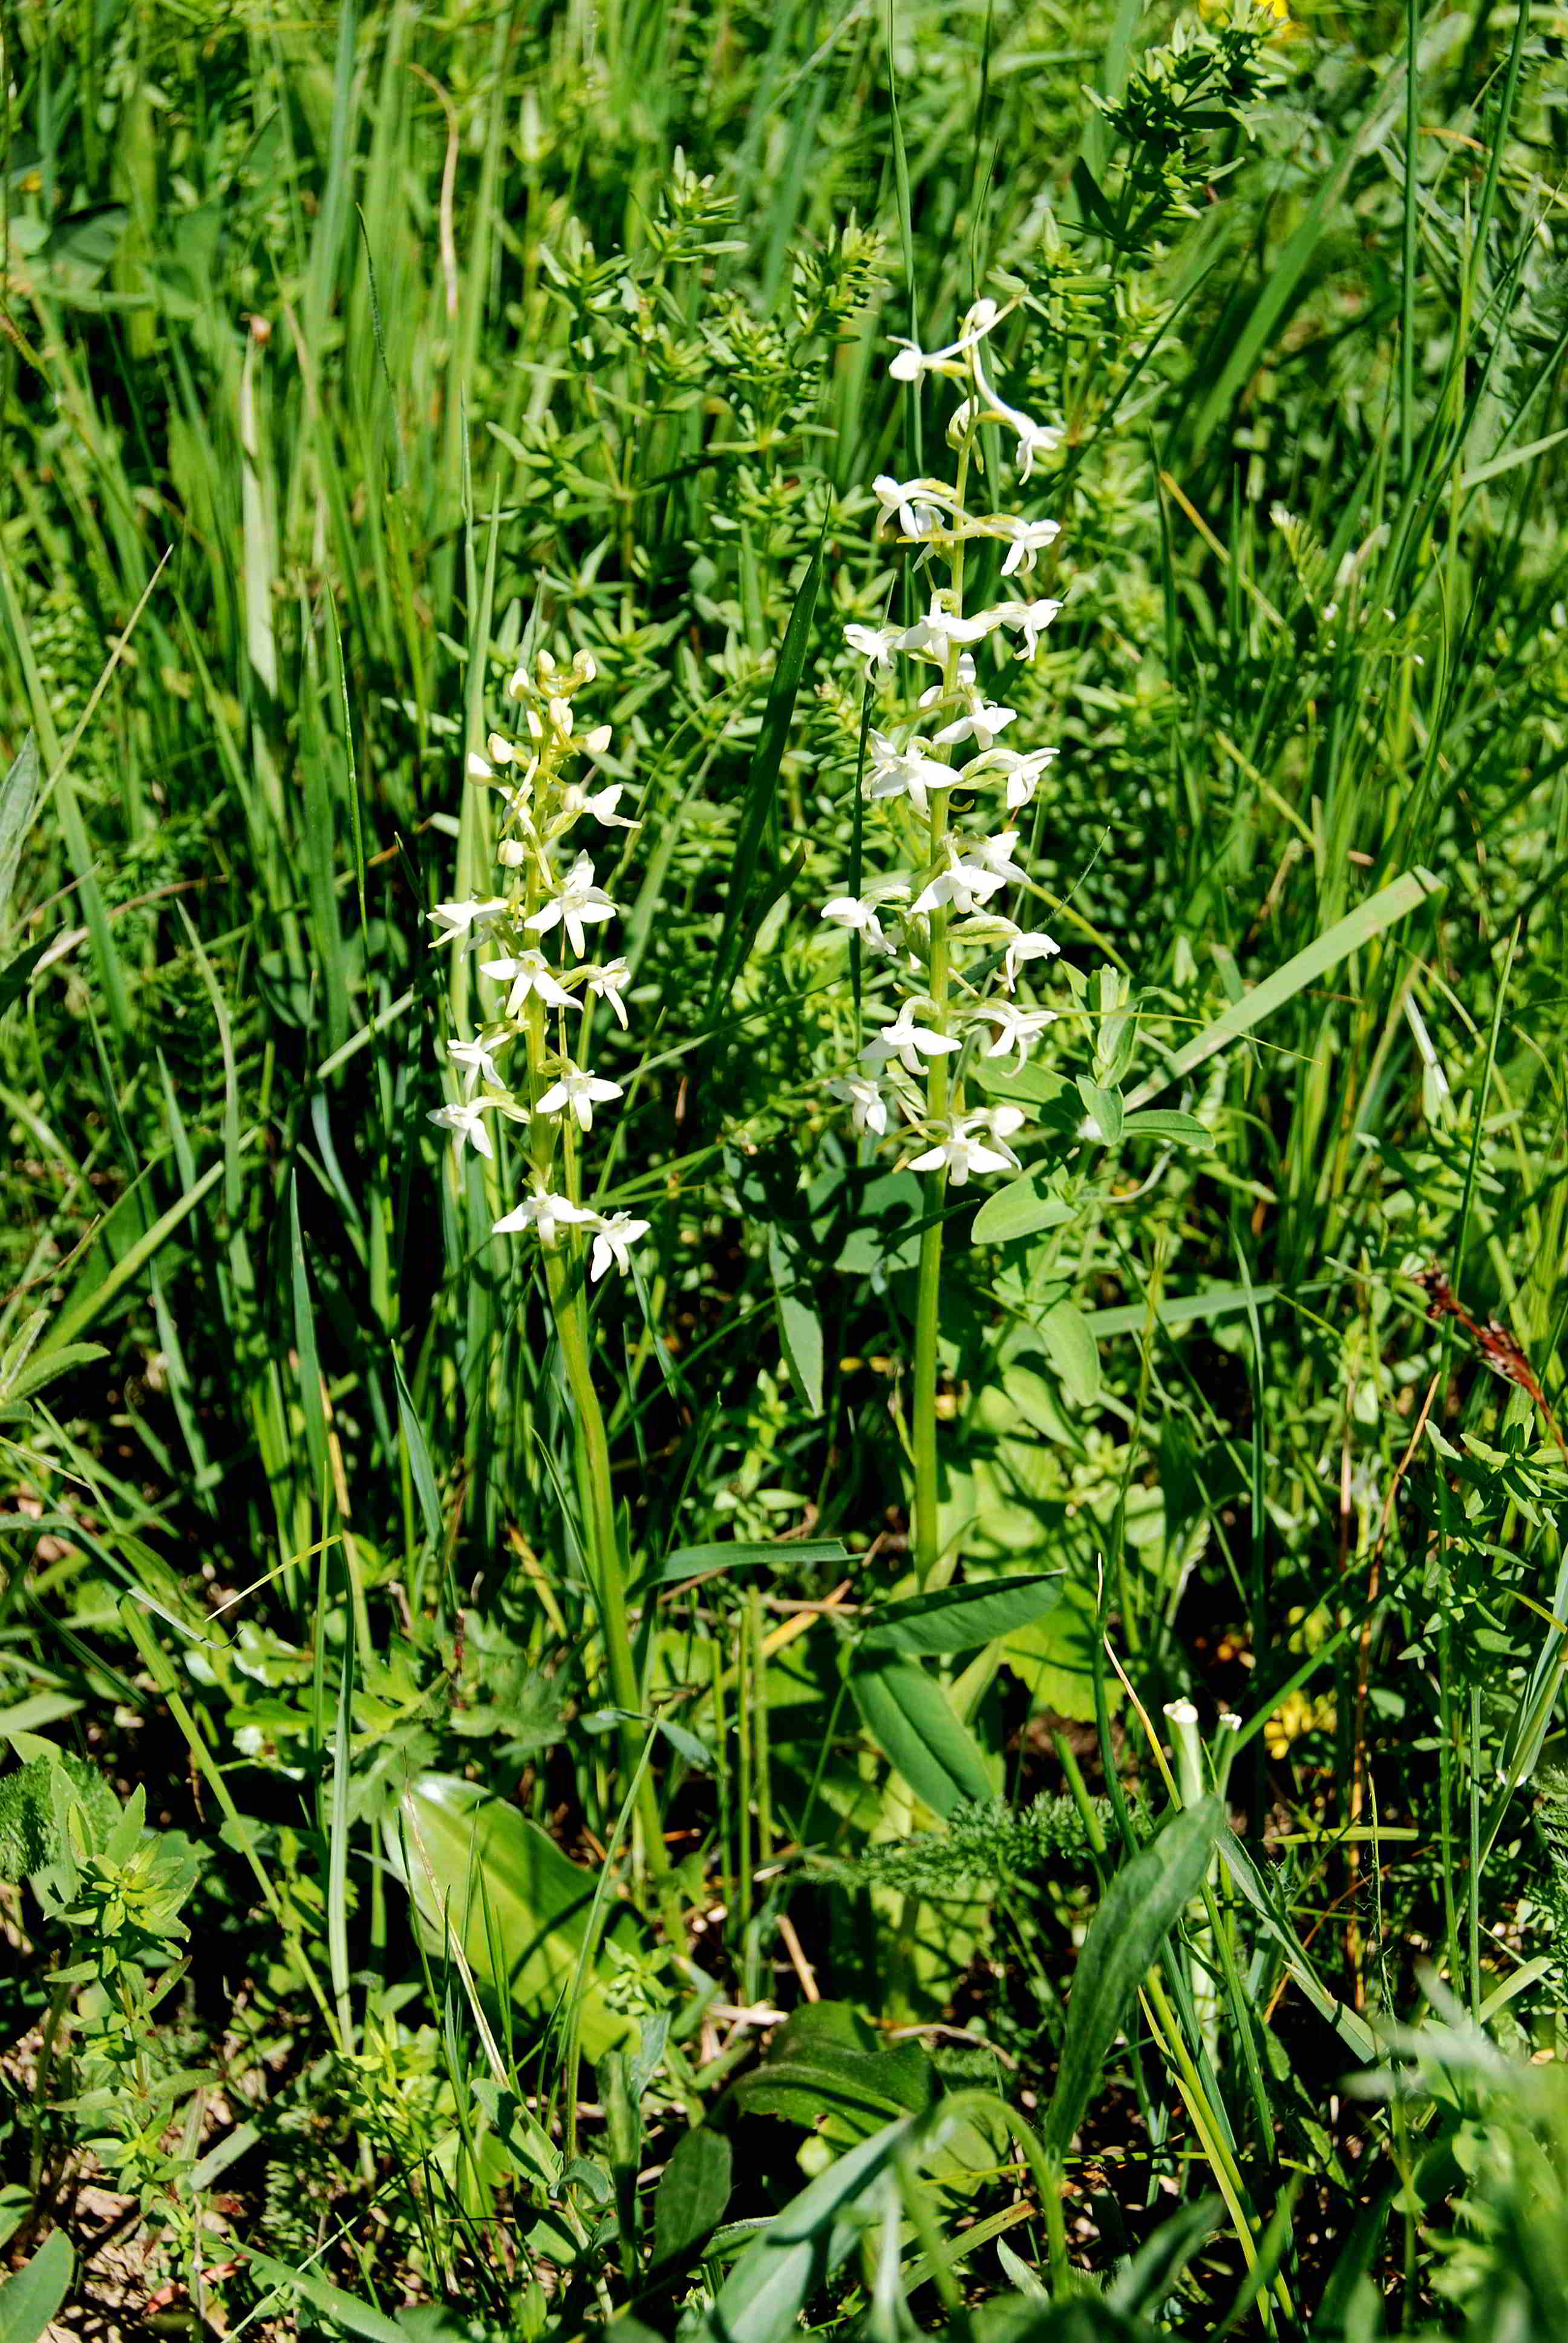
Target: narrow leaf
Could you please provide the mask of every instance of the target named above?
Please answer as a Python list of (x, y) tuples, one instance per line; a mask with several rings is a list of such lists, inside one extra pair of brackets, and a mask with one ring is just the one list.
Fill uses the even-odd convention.
[(815, 2179), (749, 2245), (734, 2266), (698, 2334), (704, 2343), (782, 2343), (798, 2332), (799, 2318), (809, 2298), (843, 2262), (863, 2234), (853, 2210), (911, 2139), (920, 2118), (908, 2117), (893, 2121), (852, 2149)]
[(1124, 1114), (1121, 1136), (1151, 1138), (1197, 1149), (1211, 1149), (1215, 1145), (1214, 1134), (1195, 1116), (1172, 1110), (1149, 1109)]
[(41, 765), (35, 737), (29, 732), (0, 787), (0, 929), (9, 923), (10, 908), (22, 850), (35, 811), (41, 776)]
[(1231, 1041), (1254, 1029), (1295, 995), (1439, 891), (1442, 882), (1422, 869), (1407, 872), (1369, 898), (1225, 1011), (1169, 1061), (1165, 1067), (1138, 1086), (1126, 1103), (1135, 1110), (1228, 1045)]

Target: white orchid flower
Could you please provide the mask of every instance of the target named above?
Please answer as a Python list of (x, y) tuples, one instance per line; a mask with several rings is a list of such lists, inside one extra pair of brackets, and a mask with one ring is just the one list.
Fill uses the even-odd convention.
[(827, 1082), (826, 1089), (829, 1093), (850, 1106), (853, 1130), (857, 1132), (882, 1136), (888, 1131), (890, 1105), (894, 1102), (894, 1094), (881, 1082), (871, 1077), (851, 1075)]
[(1006, 522), (1003, 528), (994, 532), (1008, 537), (1009, 548), (1001, 566), (1001, 575), (1028, 574), (1032, 568), (1038, 554), (1048, 548), (1060, 534), (1060, 523), (1050, 519), (1034, 522), (1014, 519)]
[(1057, 1018), (1058, 1012), (1049, 1010), (1023, 1010), (1008, 1001), (997, 1000), (985, 1002), (974, 1012), (976, 1024), (989, 1024), (997, 1029), (991, 1044), (982, 1054), (990, 1060), (1013, 1053), (1015, 1072), (1022, 1068), (1036, 1040)]
[(633, 830), (638, 826), (636, 821), (618, 815), (617, 808), (626, 787), (620, 783), (609, 784), (592, 793), (576, 782), (567, 784), (560, 795), (560, 818), (563, 825), (583, 814), (588, 815), (605, 826)]
[(981, 699), (966, 713), (954, 719), (933, 735), (932, 747), (953, 746), (972, 739), (982, 753), (989, 750), (999, 734), (1016, 719), (1018, 711), (1010, 707), (990, 703)]
[(928, 791), (952, 787), (957, 777), (952, 768), (930, 755), (925, 744), (913, 740), (900, 748), (885, 735), (873, 729), (869, 735), (869, 768), (863, 785), (863, 794), (869, 802), (906, 797), (922, 818), (929, 813)]
[(457, 1154), (461, 1157), (466, 1144), (472, 1143), (477, 1152), (487, 1160), (494, 1161), (493, 1144), (481, 1118), (495, 1102), (487, 1099), (476, 1098), (447, 1104), (428, 1113), (427, 1121), (453, 1133)]
[(492, 1233), (514, 1233), (533, 1228), (543, 1244), (554, 1246), (561, 1226), (594, 1222), (598, 1216), (576, 1205), (568, 1198), (550, 1192), (541, 1185), (520, 1203), (492, 1224)]
[(926, 615), (899, 635), (895, 648), (945, 663), (953, 645), (981, 641), (1003, 622), (1001, 612), (993, 610), (965, 618), (945, 608), (939, 595), (933, 597)]
[(509, 908), (505, 898), (484, 899), (470, 898), (437, 903), (426, 916), (437, 925), (437, 932), (432, 940), (433, 946), (461, 940), (470, 944), (477, 943), (494, 921)]
[(578, 855), (558, 892), (524, 923), (539, 934), (562, 924), (574, 954), (579, 960), (587, 956), (583, 924), (598, 922), (615, 916), (617, 909), (610, 898), (595, 883), (593, 863), (587, 854)]
[(966, 786), (974, 786), (991, 774), (1004, 775), (1006, 811), (1014, 813), (1031, 800), (1043, 770), (1060, 753), (1054, 747), (1021, 753), (992, 746), (964, 766), (961, 778)]
[(900, 630), (890, 628), (876, 628), (856, 623), (846, 624), (843, 631), (846, 647), (865, 663), (864, 671), (868, 678), (874, 674), (891, 672), (891, 654), (898, 647)]
[(623, 1031), (627, 1029), (628, 1018), (622, 996), (630, 981), (630, 971), (627, 959), (621, 956), (609, 962), (588, 969), (585, 973), (585, 991), (606, 1002)]
[(885, 527), (896, 518), (900, 535), (918, 541), (929, 539), (946, 529), (947, 515), (943, 508), (951, 508), (955, 501), (953, 491), (939, 481), (920, 477), (904, 483), (882, 474), (872, 484), (879, 505), (879, 527)]
[(1018, 839), (1017, 830), (1009, 830), (971, 842), (974, 859), (1006, 881), (1022, 880), (1026, 875), (1013, 861), (1013, 853)]
[(1029, 960), (1056, 956), (1060, 948), (1052, 937), (1043, 931), (1015, 930), (1008, 943), (1004, 960), (1005, 980), (1010, 992), (1015, 989), (1020, 967)]
[(465, 1074), (469, 1091), (479, 1079), (498, 1089), (506, 1087), (495, 1061), (497, 1052), (506, 1047), (513, 1037), (504, 1031), (480, 1036), (469, 1041), (448, 1041), (446, 1045), (447, 1056)]
[(1022, 639), (1019, 657), (1026, 662), (1032, 662), (1037, 651), (1040, 638), (1059, 614), (1063, 606), (1059, 599), (1042, 598), (1026, 602), (1014, 601), (1000, 606), (994, 614), (1000, 625), (1020, 635)]
[[(950, 834), (945, 842), (949, 860), (948, 868), (932, 879), (914, 901), (910, 910), (916, 916), (949, 904), (960, 916), (967, 915), (1019, 874), (1010, 865), (1000, 870), (978, 850), (972, 857), (965, 857), (959, 841)], [(981, 850), (991, 842), (981, 841)]]
[(573, 998), (560, 984), (540, 952), (529, 950), (518, 954), (508, 954), (480, 964), (481, 973), (510, 986), (506, 1006), (507, 1017), (516, 1019), (520, 1015), (524, 1002), (531, 994), (548, 1007), (569, 1008)]
[(1026, 1118), (1023, 1110), (1011, 1103), (990, 1107), (970, 1120), (983, 1126), (992, 1144), (1005, 1158), (1012, 1169), (1021, 1168), (1018, 1158), (1007, 1142), (1023, 1127)]
[(622, 1086), (579, 1069), (568, 1061), (558, 1079), (536, 1101), (536, 1112), (551, 1117), (570, 1111), (584, 1132), (591, 1129), (594, 1104), (610, 1102), (623, 1096)]
[(921, 1060), (954, 1052), (960, 1045), (958, 1039), (914, 1022), (912, 1005), (906, 1001), (892, 1022), (882, 1029), (861, 1051), (862, 1060), (875, 1065), (896, 1058), (912, 1076), (922, 1073)]
[(918, 1172), (944, 1172), (954, 1186), (965, 1185), (971, 1172), (987, 1173), (1010, 1169), (1016, 1159), (975, 1134), (987, 1129), (987, 1118), (981, 1113), (959, 1117), (933, 1126), (938, 1134), (934, 1145), (907, 1161), (904, 1168)]
[(949, 373), (961, 371), (959, 362), (990, 333), (1004, 314), (993, 299), (983, 298), (973, 305), (965, 317), (963, 330), (954, 343), (929, 352), (903, 338), (889, 367), (890, 377), (900, 382), (918, 382), (928, 371)]
[(820, 917), (824, 920), (861, 935), (868, 950), (881, 955), (890, 955), (893, 950), (881, 925), (875, 901), (869, 897), (858, 898), (847, 895), (831, 899), (822, 906)]
[(609, 1215), (596, 1217), (589, 1268), (590, 1280), (596, 1282), (613, 1266), (623, 1272), (629, 1270), (629, 1249), (649, 1232), (650, 1223), (621, 1211)]

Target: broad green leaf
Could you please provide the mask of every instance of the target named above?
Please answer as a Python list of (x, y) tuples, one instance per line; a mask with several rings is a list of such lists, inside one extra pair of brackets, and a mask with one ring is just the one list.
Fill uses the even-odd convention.
[(1211, 1150), (1215, 1143), (1214, 1134), (1195, 1116), (1173, 1110), (1146, 1109), (1123, 1114), (1122, 1138), (1141, 1137), (1165, 1141), (1171, 1143), (1202, 1150)]
[(0, 2343), (39, 2343), (63, 2305), (75, 2276), (75, 2254), (64, 2231), (52, 2230), (25, 2265), (0, 2283)]
[(1069, 1398), (1080, 1408), (1092, 1407), (1098, 1399), (1101, 1387), (1100, 1360), (1094, 1336), (1085, 1314), (1070, 1302), (1061, 1301), (1046, 1312), (1040, 1322), (1040, 1336)]
[(909, 1655), (966, 1653), (1009, 1634), (1053, 1609), (1061, 1598), (1064, 1583), (1060, 1573), (984, 1581), (970, 1585), (944, 1588), (883, 1606), (858, 1640), (865, 1654), (886, 1651)]
[[(514, 1806), (458, 1777), (427, 1773), (413, 1783), (383, 1828), (387, 1862), (410, 1894), (425, 1937), (437, 1954), (447, 1949), (448, 1931), (481, 1986), (508, 1994), (518, 2006), (547, 2019), (578, 1990), (577, 1981), (598, 1875), (577, 1865)], [(582, 2041), (587, 2056), (595, 2059), (632, 2036), (632, 2021), (608, 2008), (597, 1968), (583, 1982)], [(634, 1937), (638, 1930), (628, 1906), (616, 1903), (611, 1934)]]
[(794, 2011), (774, 2037), (765, 2059), (733, 2086), (729, 2097), (747, 2114), (771, 2114), (807, 2128), (819, 2128), (827, 2138), (842, 2147), (865, 2137), (895, 2117), (920, 2111), (930, 2103), (937, 2087), (930, 2057), (916, 2043), (888, 2046), (878, 2044), (849, 2005), (820, 2001)]
[(1165, 1936), (1201, 1882), (1215, 1844), (1228, 1826), (1221, 1801), (1211, 1795), (1174, 1815), (1153, 1841), (1120, 1869), (1090, 1926), (1074, 1974), (1060, 2070), (1042, 2130), (1045, 2147), (1058, 2157), (1064, 2155), (1079, 2127), (1136, 1990), (1160, 1953)]
[[(1095, 1716), (1094, 1669), (1097, 1611), (1094, 1594), (1087, 1586), (1070, 1581), (1064, 1586), (1061, 1600), (1049, 1614), (1009, 1635), (1003, 1648), (1003, 1661), (1027, 1689), (1035, 1713), (1052, 1713), (1082, 1723)], [(1113, 1709), (1120, 1703), (1120, 1686), (1112, 1680), (1106, 1688)]]
[(681, 2136), (658, 2182), (654, 2202), (654, 2257), (657, 2264), (682, 2263), (704, 2244), (724, 2217), (732, 2187), (732, 2150), (729, 2137), (707, 2125), (699, 2124)]
[(1253, 1030), (1303, 989), (1442, 890), (1442, 882), (1422, 868), (1406, 873), (1370, 897), (1241, 998), (1171, 1058), (1166, 1066), (1137, 1086), (1126, 1102), (1134, 1111), (1239, 1037)]
[(810, 2298), (848, 2257), (863, 2234), (855, 2208), (905, 2148), (915, 2144), (921, 2118), (912, 2116), (897, 2118), (850, 2150), (813, 2180), (743, 2250), (697, 2334), (704, 2343), (783, 2343), (798, 2332), (800, 2316)]
[(1003, 1244), (1071, 1222), (1081, 1208), (1050, 1192), (1044, 1183), (1050, 1175), (1031, 1172), (992, 1193), (977, 1212), (970, 1231), (971, 1242)]
[(939, 1682), (911, 1660), (894, 1659), (869, 1664), (857, 1657), (850, 1669), (849, 1688), (868, 1733), (915, 1793), (940, 1815), (948, 1815), (963, 1801), (986, 1800), (995, 1795), (996, 1785), (985, 1758), (968, 1726), (959, 1717)]

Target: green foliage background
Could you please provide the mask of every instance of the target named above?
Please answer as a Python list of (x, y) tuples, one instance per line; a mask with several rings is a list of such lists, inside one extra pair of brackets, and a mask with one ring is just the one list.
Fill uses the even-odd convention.
[[(1073, 6), (279, 5), (66, 0), (5, 8), (0, 270), (0, 1077), (5, 1501), (0, 1522), (0, 1851), (6, 1855), (0, 2222), (18, 2262), (56, 2225), (83, 2250), (82, 2302), (366, 2335), (670, 2336), (1130, 2334), (1558, 2334), (1565, 2308), (1556, 2056), (1563, 2020), (1561, 1732), (1565, 930), (1557, 907), (1568, 855), (1561, 8), (1186, 12)], [(943, 1293), (943, 1518), (964, 1588), (1060, 1572), (1060, 1600), (973, 1644), (909, 1624), (907, 1427), (916, 1182), (859, 1154), (822, 1087), (856, 1047), (857, 987), (819, 908), (850, 867), (862, 689), (841, 630), (921, 598), (911, 564), (875, 538), (872, 477), (934, 467), (940, 412), (887, 377), (891, 337), (944, 342), (981, 290), (1017, 301), (998, 342), (1020, 402), (1065, 428), (1033, 508), (1062, 522), (1040, 577), (1067, 608), (1017, 687), (1019, 736), (1060, 746), (1029, 844), (1070, 1008), (1036, 1065), (1029, 1194), (953, 1217)], [(605, 1192), (653, 1222), (646, 1266), (596, 1317), (656, 1785), (692, 1936), (676, 1947), (642, 1915), (581, 1537), (569, 1406), (529, 1254), (489, 1239), (505, 1175), (442, 1150), (425, 1121), (469, 979), (427, 949), (427, 905), (485, 884), (488, 817), (460, 776), (520, 647), (588, 648), (640, 824), (609, 874), (635, 974)], [(1162, 1817), (1226, 1766), (1240, 1855)], [(122, 2280), (95, 2253), (94, 2187), (126, 2203), (139, 2259)], [(1007, 2127), (1050, 2112), (1058, 2075), (1067, 2200)], [(1166, 1782), (1164, 1703), (1200, 1704), (1196, 1775)], [(1073, 1081), (1125, 1090), (1121, 1139), (1089, 1144)], [(1083, 1930), (1104, 1896), (1146, 1915), (1119, 1966)], [(1495, 1317), (1537, 1387), (1485, 1372)], [(793, 613), (799, 684), (768, 713)], [(1468, 1316), (1428, 1314), (1434, 1262)]]

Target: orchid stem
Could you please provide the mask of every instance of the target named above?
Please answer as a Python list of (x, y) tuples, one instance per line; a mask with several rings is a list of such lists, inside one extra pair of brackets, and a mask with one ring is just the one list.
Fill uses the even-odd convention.
[(612, 1699), (621, 1714), (618, 1735), (623, 1779), (638, 1781), (636, 1811), (641, 1835), (643, 1860), (657, 1894), (667, 1933), (678, 1950), (684, 1943), (682, 1914), (665, 1842), (654, 1781), (643, 1760), (642, 1693), (631, 1642), (625, 1580), (616, 1524), (608, 1436), (593, 1379), (583, 1293), (570, 1291), (570, 1267), (557, 1247), (544, 1247), (541, 1253), (562, 1356), (576, 1410), (591, 1578), (598, 1610)]

